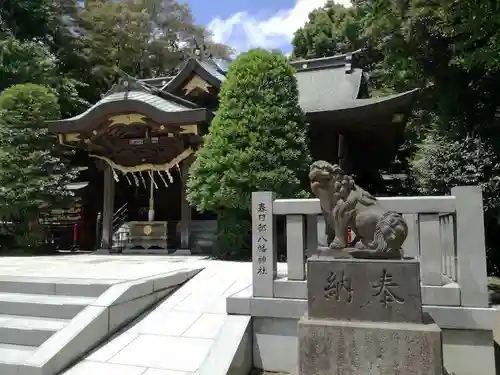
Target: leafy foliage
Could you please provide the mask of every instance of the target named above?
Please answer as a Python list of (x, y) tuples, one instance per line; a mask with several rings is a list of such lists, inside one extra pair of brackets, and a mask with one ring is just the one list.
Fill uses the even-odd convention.
[[(167, 75), (179, 64), (193, 45), (193, 38), (197, 37), (199, 42), (205, 41), (216, 58), (229, 59), (233, 51), (227, 46), (211, 42), (209, 31), (195, 24), (189, 7), (174, 0), (126, 0), (118, 2), (101, 0), (31, 0), (27, 1), (3, 0), (0, 10), (0, 40), (10, 37), (20, 41), (35, 41), (46, 47), (56, 57), (59, 73), (71, 79), (86, 83), (85, 87), (77, 84), (80, 96), (89, 102), (94, 103), (108, 90), (116, 78), (117, 67), (132, 75), (144, 78)], [(75, 108), (73, 115), (81, 112), (80, 108)], [(67, 112), (61, 102), (63, 116)]]
[(456, 186), (479, 185), (483, 191), (486, 212), (496, 214), (500, 205), (500, 159), (489, 144), (480, 138), (469, 136), (461, 140), (451, 140), (444, 136), (431, 132), (418, 147), (411, 164), (411, 170), (419, 191), (426, 195), (447, 194), (452, 187)]
[(240, 210), (227, 208), (218, 211), (217, 222), (217, 236), (214, 248), (211, 255), (216, 259), (227, 260), (240, 260), (251, 261), (251, 252), (248, 250), (251, 249), (251, 222), (248, 213)]
[(348, 8), (330, 1), (322, 8), (318, 8), (309, 14), (309, 21), (301, 28), (296, 31), (292, 43), (294, 47), (293, 57), (310, 58), (326, 57), (338, 54), (351, 52), (365, 46), (362, 36), (361, 24), (356, 17), (355, 8)]
[(76, 80), (60, 74), (59, 63), (58, 59), (50, 51), (48, 47), (39, 41), (22, 41), (9, 37), (0, 42), (0, 92), (4, 89), (17, 84), (30, 83), (42, 85), (53, 88), (56, 92), (58, 96), (62, 114), (65, 117), (83, 110), (88, 104), (85, 100), (81, 99), (77, 89), (85, 85)]
[(478, 137), (468, 136), (460, 140), (454, 139), (431, 132), (417, 147), (417, 150), (411, 162), (411, 170), (415, 186), (420, 193), (428, 195), (441, 194), (448, 194), (450, 189), (455, 186), (475, 185), (480, 186), (483, 192), (483, 198), (485, 213), (485, 221), (487, 252), (487, 263), (489, 272), (498, 275), (500, 271), (500, 254), (497, 247), (500, 237), (498, 229), (498, 218), (500, 206), (500, 158), (490, 143)]
[(77, 171), (69, 166), (67, 162), (62, 159), (54, 147), (56, 143), (54, 137), (48, 134), (46, 121), (59, 118), (60, 114), (59, 106), (54, 91), (43, 86), (32, 84), (25, 84), (12, 86), (0, 95), (0, 187), (0, 217), (4, 220), (10, 220), (23, 224), (37, 219), (42, 212), (68, 204), (67, 198), (71, 198), (71, 193), (64, 187), (76, 177)]
[[(202, 27), (195, 24), (189, 8), (175, 0), (125, 0), (120, 2), (100, 0), (0, 0), (0, 92), (1, 96), (0, 121), (0, 204), (0, 221), (6, 218), (16, 224), (16, 241), (31, 245), (40, 238), (33, 238), (38, 215), (57, 205), (68, 207), (66, 198), (72, 198), (63, 186), (73, 179), (76, 173), (59, 149), (55, 149), (56, 138), (48, 134), (44, 120), (66, 118), (79, 114), (109, 90), (115, 80), (118, 68), (141, 78), (170, 75), (191, 49), (194, 37), (207, 45), (215, 57), (228, 60), (233, 51), (227, 46), (211, 42), (209, 33)], [(72, 157), (71, 162), (89, 162)]]
[(50, 41), (54, 36), (54, 31), (63, 24), (62, 19), (63, 14), (67, 14), (68, 9), (68, 5), (73, 6), (77, 4), (71, 0), (57, 0), (53, 1), (43, 0), (28, 0), (24, 1), (10, 0), (3, 0), (0, 9), (0, 31), (10, 34), (15, 38), (28, 40), (35, 38), (39, 38), (45, 42)]
[(118, 68), (134, 76), (146, 78), (169, 75), (185, 58), (187, 53), (193, 48), (195, 37), (199, 42), (206, 41), (215, 58), (228, 59), (233, 51), (225, 45), (212, 43), (208, 32), (194, 23), (190, 9), (174, 0), (128, 0), (117, 2), (98, 0), (88, 0), (80, 14), (80, 26), (84, 48), (89, 51), (87, 61), (91, 68), (89, 78), (95, 87), (109, 87), (116, 77), (116, 69)]
[[(478, 184), (483, 188), (487, 213), (487, 238), (490, 242), (490, 260), (493, 246), (498, 248), (498, 239), (492, 239), (491, 234), (498, 231), (497, 221), (492, 218), (500, 209), (496, 176), (500, 154), (500, 96), (496, 94), (500, 83), (500, 28), (499, 8), (495, 2), (480, 0), (472, 2), (451, 0), (437, 1), (407, 0), (352, 0), (353, 8), (346, 9), (329, 3), (324, 8), (312, 13), (309, 22), (297, 32), (294, 42), (294, 54), (298, 57), (322, 57), (325, 53), (324, 44), (330, 46), (328, 52), (341, 53), (347, 48), (364, 44), (364, 63), (373, 96), (417, 88), (421, 89), (412, 118), (407, 127), (407, 139), (396, 159), (405, 162), (398, 167), (413, 175), (413, 188), (422, 193), (444, 193), (455, 184)], [(349, 33), (345, 30), (359, 30), (359, 35)], [(314, 15), (329, 14), (329, 20)], [(326, 37), (331, 41), (317, 43)], [(327, 30), (329, 24), (334, 30)]]
[(198, 156), (191, 169), (188, 184), (190, 202), (202, 211), (223, 208), (232, 208), (249, 211), (252, 191), (271, 190), (282, 196), (293, 197), (300, 193), (301, 181), (305, 176), (310, 160), (306, 142), (306, 127), (305, 118), (298, 105), (298, 93), (293, 69), (287, 62), (285, 57), (277, 52), (267, 52), (263, 50), (254, 50), (240, 56), (230, 67), (220, 95), (220, 106), (203, 146), (198, 152)]
[[(230, 66), (226, 80), (221, 89), (219, 109), (212, 123), (209, 133), (205, 138), (204, 146), (198, 151), (197, 158), (191, 167), (188, 183), (188, 200), (200, 211), (211, 210), (219, 213), (218, 253), (233, 256), (235, 251), (248, 249), (249, 217), (252, 191), (274, 191), (279, 196), (293, 197), (301, 195), (301, 183), (306, 177), (310, 159), (306, 141), (306, 126), (305, 118), (298, 104), (298, 93), (293, 69), (281, 53), (261, 50), (253, 50), (242, 55)], [(245, 251), (238, 256), (245, 257)]]

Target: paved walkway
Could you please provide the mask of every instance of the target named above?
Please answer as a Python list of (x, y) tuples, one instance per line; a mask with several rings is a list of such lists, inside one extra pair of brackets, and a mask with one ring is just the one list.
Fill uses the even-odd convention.
[[(195, 375), (206, 357), (226, 318), (226, 297), (238, 292), (250, 286), (252, 281), (252, 263), (225, 262), (209, 260), (203, 257), (185, 256), (117, 256), (95, 255), (69, 255), (56, 257), (34, 257), (2, 258), (0, 264), (0, 280), (3, 276), (14, 277), (43, 277), (60, 279), (105, 280), (111, 283), (142, 278), (186, 268), (205, 268), (201, 272), (152, 311), (136, 321), (72, 368), (62, 374), (67, 375)], [(283, 272), (285, 265), (279, 264), (279, 270)]]
[(251, 266), (247, 263), (230, 263), (211, 261), (205, 261), (205, 268), (202, 272), (180, 289), (153, 311), (137, 321), (130, 328), (90, 355), (83, 361), (65, 373), (65, 375), (179, 375), (195, 374), (205, 359), (226, 317), (226, 297), (251, 285)]
[(235, 293), (251, 285), (251, 264), (207, 260), (201, 257), (115, 256), (75, 255), (69, 256), (34, 258), (3, 258), (0, 267), (0, 276), (44, 277), (70, 279), (122, 281), (140, 278), (184, 268), (204, 267), (203, 271), (148, 314), (134, 322), (129, 328), (117, 335), (105, 345), (97, 349), (84, 360), (65, 372), (64, 375), (178, 375), (195, 374), (205, 359), (226, 317), (226, 297)]

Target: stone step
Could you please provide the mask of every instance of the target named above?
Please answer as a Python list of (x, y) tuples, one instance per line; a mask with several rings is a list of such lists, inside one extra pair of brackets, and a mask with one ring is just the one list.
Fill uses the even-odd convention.
[(8, 315), (0, 315), (0, 343), (7, 344), (34, 346), (39, 346), (56, 332), (68, 324), (69, 320), (62, 319), (44, 318), (26, 316)]
[(28, 358), (36, 349), (36, 347), (30, 346), (24, 346), (8, 344), (0, 344), (0, 374), (5, 374), (9, 372), (4, 371), (2, 364), (11, 364), (20, 363)]
[(92, 297), (81, 297), (35, 294), (11, 293), (0, 293), (0, 314), (9, 315), (28, 316), (32, 316), (62, 319), (71, 319), (74, 317), (88, 305), (96, 299)]
[(24, 293), (35, 294), (77, 296), (93, 297), (97, 297), (109, 288), (112, 284), (116, 283), (116, 280), (99, 280), (97, 281), (92, 279), (88, 280), (84, 279), (60, 279), (41, 277), (20, 277), (0, 276), (0, 293)]

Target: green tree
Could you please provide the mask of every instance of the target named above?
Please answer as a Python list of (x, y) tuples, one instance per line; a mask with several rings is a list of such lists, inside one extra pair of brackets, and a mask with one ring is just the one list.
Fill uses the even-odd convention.
[(330, 0), (324, 7), (316, 9), (309, 14), (309, 21), (301, 28), (297, 30), (292, 41), (293, 48), (293, 56), (296, 58), (315, 58), (324, 57), (351, 52), (360, 48), (364, 47), (364, 41), (362, 36), (361, 23), (357, 14), (356, 8), (347, 8)]
[(293, 69), (281, 53), (261, 50), (253, 50), (239, 56), (229, 68), (226, 80), (221, 88), (219, 109), (212, 123), (209, 133), (205, 138), (203, 147), (198, 151), (196, 160), (191, 167), (188, 183), (188, 200), (200, 211), (212, 210), (219, 214), (219, 238), (218, 249), (220, 257), (249, 256), (249, 252), (241, 255), (240, 250), (246, 250), (244, 241), (250, 226), (241, 224), (243, 219), (248, 220), (250, 212), (251, 192), (267, 190), (276, 192), (279, 197), (295, 197), (303, 194), (303, 182), (307, 179), (307, 175), (310, 158), (306, 142), (307, 126), (304, 115), (299, 107), (297, 86)]
[(5, 89), (13, 85), (19, 84), (30, 83), (38, 84), (50, 87), (54, 89), (58, 95), (60, 108), (63, 116), (69, 116), (83, 110), (89, 104), (79, 97), (78, 89), (84, 85), (76, 80), (68, 77), (60, 72), (59, 62), (54, 54), (52, 54), (47, 46), (40, 41), (26, 41), (18, 40), (12, 37), (8, 37), (4, 40), (0, 41), (0, 92)]
[(26, 0), (22, 1), (14, 0), (2, 0), (0, 8), (0, 31), (21, 40), (39, 39), (48, 44), (54, 41), (58, 34), (69, 32), (71, 17), (75, 14), (77, 7), (77, 0)]
[(15, 229), (18, 233), (27, 233), (27, 227), (31, 224), (31, 232), (36, 233), (33, 226), (41, 214), (55, 208), (65, 207), (72, 198), (72, 193), (64, 187), (76, 178), (78, 171), (71, 167), (56, 148), (55, 138), (48, 133), (46, 121), (60, 118), (60, 111), (56, 95), (54, 91), (43, 86), (33, 84), (13, 85), (0, 95), (0, 217), (4, 221), (11, 221), (16, 224)]
[[(423, 141), (429, 131), (437, 131), (451, 139), (463, 139), (469, 135), (478, 136), (484, 139), (495, 139), (491, 143), (496, 152), (500, 153), (500, 132), (498, 111), (500, 107), (500, 97), (495, 93), (500, 82), (500, 65), (497, 57), (500, 53), (500, 33), (499, 29), (500, 17), (495, 4), (484, 0), (460, 3), (450, 0), (435, 2), (416, 0), (403, 1), (397, 0), (353, 0), (353, 7), (346, 11), (330, 3), (323, 8), (312, 13), (310, 21), (297, 33), (294, 43), (294, 53), (302, 58), (305, 50), (310, 57), (324, 57), (324, 49), (314, 41), (324, 35), (324, 18), (313, 16), (322, 13), (330, 13), (336, 8), (335, 14), (349, 12), (350, 17), (343, 18), (350, 26), (332, 22), (331, 45), (341, 45), (349, 36), (345, 29), (354, 28), (360, 31), (357, 37), (365, 46), (365, 69), (369, 77), (369, 85), (373, 95), (398, 92), (414, 88), (421, 88), (413, 117), (407, 127), (407, 146), (404, 152), (411, 155), (415, 150), (415, 145)], [(298, 38), (307, 31), (310, 38)], [(340, 47), (333, 52), (345, 52)]]
[(416, 182), (418, 190), (425, 195), (448, 194), (452, 187), (457, 186), (478, 185), (482, 188), (484, 195), (484, 201), (486, 213), (496, 216), (500, 207), (500, 159), (490, 144), (478, 137), (468, 136), (464, 139), (456, 140), (431, 132), (419, 145), (411, 163), (411, 170)]
[(500, 254), (497, 247), (500, 236), (498, 229), (498, 219), (500, 212), (500, 158), (490, 143), (477, 136), (467, 136), (463, 139), (451, 138), (431, 131), (422, 142), (417, 145), (417, 150), (411, 161), (412, 179), (417, 190), (423, 195), (440, 195), (449, 194), (451, 187), (458, 186), (475, 185), (480, 186), (483, 192), (483, 199), (485, 212), (486, 238), (489, 272), (497, 275), (500, 271)]
[[(441, 194), (454, 184), (475, 183), (483, 187), (487, 215), (487, 238), (490, 248), (498, 248), (499, 238), (493, 239), (492, 234), (499, 232), (495, 214), (500, 208), (499, 192), (492, 174), (500, 153), (500, 97), (497, 93), (500, 82), (500, 15), (497, 3), (485, 0), (457, 2), (453, 0), (435, 1), (409, 0), (352, 0), (353, 6), (349, 11), (353, 18), (345, 18), (360, 30), (359, 39), (365, 43), (366, 64), (365, 69), (369, 77), (369, 87), (374, 95), (402, 91), (414, 88), (421, 89), (412, 118), (407, 127), (407, 140), (398, 158), (402, 160), (409, 159), (404, 168), (414, 176), (413, 187), (422, 192)], [(310, 20), (298, 33), (294, 41), (294, 54), (300, 57), (320, 57), (324, 55), (323, 44), (313, 43), (320, 37), (324, 22), (312, 16)], [(344, 28), (332, 22), (331, 45), (341, 45), (348, 36)], [(311, 35), (307, 38), (300, 37), (305, 31)], [(322, 11), (328, 12), (331, 3)], [(338, 48), (334, 52), (344, 52)]]
[[(42, 48), (56, 58), (50, 63), (58, 68), (54, 77), (61, 77), (61, 86), (73, 92), (60, 93), (60, 99), (70, 98), (68, 106), (61, 101), (61, 110), (63, 116), (73, 115), (81, 111), (81, 106), (77, 103), (72, 103), (75, 92), (71, 86), (76, 86), (79, 94), (86, 99), (95, 99), (85, 94), (92, 89), (81, 82), (91, 82), (88, 78), (91, 73), (91, 67), (88, 60), (89, 50), (83, 44), (82, 31), (79, 26), (80, 14), (79, 0), (27, 0), (23, 1), (11, 0), (2, 0), (0, 8), (0, 40), (15, 40), (21, 45), (17, 47), (20, 59), (21, 65), (25, 65), (28, 61), (27, 57), (31, 54), (34, 61), (33, 66), (39, 62), (35, 55), (39, 54)], [(19, 84), (30, 81), (23, 80), (12, 84)], [(7, 87), (0, 85), (0, 90)]]
[(109, 88), (116, 78), (116, 67), (136, 77), (147, 78), (169, 75), (186, 57), (187, 52), (194, 46), (193, 39), (197, 38), (199, 42), (206, 41), (215, 57), (219, 58), (228, 59), (232, 52), (230, 48), (224, 45), (211, 43), (208, 33), (202, 27), (195, 24), (190, 9), (174, 0), (128, 0), (117, 2), (113, 2), (101, 0), (88, 0), (80, 13), (80, 22), (84, 44), (89, 52), (87, 58), (91, 71), (86, 73), (92, 86), (101, 88), (96, 93), (100, 95)]
[[(88, 102), (94, 103), (109, 89), (116, 79), (116, 68), (120, 68), (128, 73), (141, 78), (148, 78), (170, 74), (173, 68), (177, 67), (193, 44), (192, 40), (195, 35), (200, 41), (204, 40), (216, 57), (228, 59), (233, 52), (229, 47), (211, 42), (209, 33), (201, 26), (195, 24), (189, 7), (174, 0), (126, 0), (118, 2), (99, 0), (30, 0), (24, 1), (2, 0), (0, 8), (0, 41), (11, 37), (20, 43), (35, 42), (43, 46), (55, 56), (58, 76), (73, 80), (80, 96)], [(80, 106), (73, 106), (72, 111), (61, 102), (62, 116), (67, 117), (81, 112)], [(67, 96), (60, 94), (61, 101)]]

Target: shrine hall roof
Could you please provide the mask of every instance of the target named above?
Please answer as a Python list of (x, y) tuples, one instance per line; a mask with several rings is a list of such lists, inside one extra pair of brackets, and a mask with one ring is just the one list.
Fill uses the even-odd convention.
[(397, 106), (398, 104), (403, 105), (411, 105), (412, 100), (415, 93), (419, 91), (418, 89), (412, 89), (404, 92), (386, 96), (360, 99), (356, 99), (338, 103), (336, 107), (331, 105), (330, 110), (345, 110), (365, 107), (370, 106), (381, 105), (385, 103), (391, 102)]
[(222, 82), (226, 80), (226, 72), (219, 67), (216, 63), (210, 60), (201, 60), (203, 61), (199, 61), (200, 65), (209, 73)]
[(352, 67), (352, 56), (360, 52), (356, 51), (352, 53), (323, 58), (304, 60), (300, 60), (292, 62), (297, 71), (296, 75), (299, 93), (299, 104), (305, 113), (327, 111), (339, 109), (343, 109), (343, 104), (349, 103), (358, 98), (363, 77), (363, 73), (362, 69)]
[(138, 91), (131, 91), (127, 92), (122, 92), (114, 93), (105, 97), (98, 102), (95, 106), (105, 103), (120, 101), (125, 100), (132, 100), (141, 101), (150, 105), (158, 109), (166, 112), (170, 112), (187, 111), (193, 109), (186, 106), (167, 100), (155, 95), (149, 93)]
[[(90, 121), (97, 121), (98, 117), (112, 112), (135, 111), (146, 111), (159, 120), (168, 121), (207, 121), (213, 117), (212, 112), (174, 94), (194, 73), (214, 87), (218, 88), (226, 78), (225, 73), (212, 59), (191, 58), (182, 65), (176, 75), (139, 80), (121, 71), (122, 79), (98, 102), (82, 114), (69, 119), (53, 121), (51, 128), (56, 133), (58, 128), (67, 130), (79, 121), (86, 124)], [(323, 116), (333, 112), (342, 113), (358, 110), (367, 113), (372, 109), (390, 111), (392, 107), (400, 111), (403, 107), (410, 111), (415, 90), (385, 97), (361, 98), (361, 92), (363, 81), (363, 71), (355, 65), (360, 51), (355, 51), (351, 53), (324, 58), (293, 61), (291, 64), (295, 67), (299, 94), (299, 103), (304, 113), (312, 115), (319, 114)]]
[(196, 123), (208, 121), (214, 116), (211, 112), (203, 108), (194, 108), (190, 105), (182, 104), (182, 99), (174, 101), (166, 99), (154, 94), (143, 91), (123, 91), (110, 93), (94, 105), (81, 114), (71, 118), (48, 122), (50, 131), (56, 133), (62, 133), (74, 131), (81, 131), (96, 122), (107, 114), (112, 113), (130, 112), (149, 113), (149, 116), (160, 123), (174, 122), (179, 124), (188, 123)]
[(192, 74), (195, 74), (213, 86), (219, 88), (222, 82), (226, 79), (225, 72), (214, 62), (210, 59), (203, 60), (195, 58), (190, 58), (179, 70), (179, 72), (172, 79), (165, 83), (161, 89), (162, 91), (173, 92), (179, 88)]
[(192, 110), (192, 108), (166, 100), (158, 96), (142, 91), (127, 91), (123, 92), (118, 92), (112, 93), (104, 97), (99, 101), (84, 112), (78, 115), (62, 121), (71, 121), (69, 120), (77, 121), (82, 118), (83, 118), (103, 105), (117, 103), (127, 101), (139, 102), (150, 105), (152, 107), (164, 112), (175, 112)]
[(343, 103), (347, 103), (354, 100), (358, 97), (362, 78), (362, 69), (354, 69), (347, 74), (344, 69), (332, 68), (319, 70), (310, 70), (298, 71), (296, 75), (299, 93), (299, 103), (302, 109), (305, 113), (336, 109), (340, 109)]

